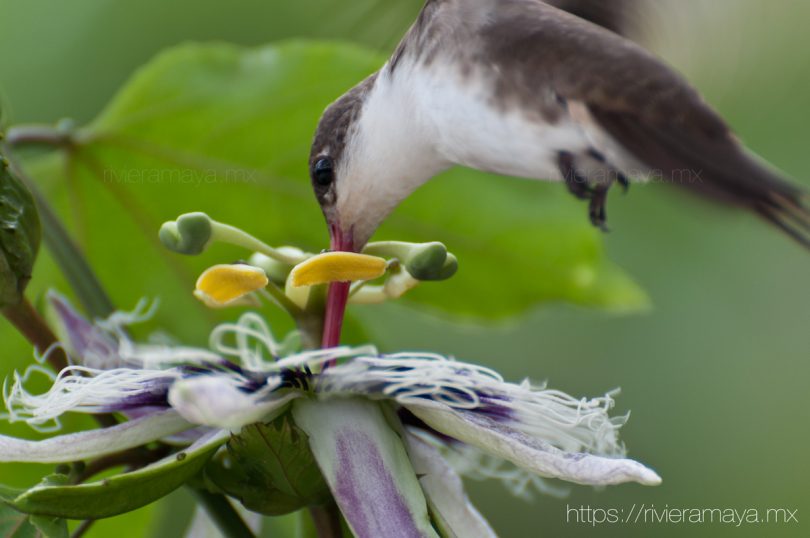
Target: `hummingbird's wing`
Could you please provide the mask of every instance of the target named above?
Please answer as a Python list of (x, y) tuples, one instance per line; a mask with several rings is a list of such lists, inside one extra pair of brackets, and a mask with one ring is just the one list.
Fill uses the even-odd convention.
[(685, 80), (652, 54), (626, 39), (543, 3), (530, 0), (505, 0), (494, 5), (477, 32), (483, 41), (480, 48), (483, 63), (498, 71), (500, 90), (522, 101), (521, 106), (530, 107), (537, 102), (537, 89), (549, 87), (590, 136), (612, 159), (611, 165), (630, 176), (640, 163), (658, 179), (686, 185), (702, 193), (753, 210), (810, 249), (810, 211), (805, 193), (752, 155), (739, 143), (726, 124)]
[(641, 3), (637, 0), (544, 0), (549, 4), (553, 6), (613, 31), (626, 36), (636, 30), (635, 26), (639, 23), (640, 13), (642, 9)]

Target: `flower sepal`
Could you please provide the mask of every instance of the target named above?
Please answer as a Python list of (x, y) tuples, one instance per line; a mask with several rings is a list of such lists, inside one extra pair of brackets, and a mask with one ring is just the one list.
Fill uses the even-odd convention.
[(354, 535), (360, 538), (398, 538), (404, 536), (439, 538), (431, 523), (427, 502), (400, 436), (391, 427), (379, 403), (357, 398), (336, 398), (325, 404), (309, 397), (294, 402), (292, 408), (294, 420), (308, 435), (311, 449), (339, 507)]
[(214, 453), (228, 438), (227, 432), (219, 430), (209, 433), (187, 448), (164, 458), (139, 470), (120, 474), (96, 482), (71, 485), (69, 475), (59, 473), (46, 477), (42, 482), (27, 490), (20, 490), (0, 485), (0, 500), (20, 512), (28, 514), (73, 519), (100, 519), (131, 511), (151, 503), (167, 495), (193, 478), (203, 467)]

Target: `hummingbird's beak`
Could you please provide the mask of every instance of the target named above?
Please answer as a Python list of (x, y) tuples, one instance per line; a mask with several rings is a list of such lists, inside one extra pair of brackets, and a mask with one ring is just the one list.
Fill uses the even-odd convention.
[[(351, 283), (347, 282), (334, 282), (330, 284), (327, 297), (322, 343), (323, 348), (337, 347), (340, 342), (341, 331)], [(329, 228), (330, 234), (330, 250), (335, 251), (341, 251), (354, 252), (354, 247), (351, 232), (346, 233), (336, 224), (330, 224)]]

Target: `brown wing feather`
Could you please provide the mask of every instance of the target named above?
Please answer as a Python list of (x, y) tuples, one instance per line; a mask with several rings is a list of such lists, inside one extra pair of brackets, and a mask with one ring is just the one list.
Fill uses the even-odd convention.
[(786, 181), (775, 172), (749, 154), (733, 138), (713, 139), (699, 139), (685, 135), (683, 131), (670, 128), (665, 124), (644, 124), (630, 114), (606, 111), (592, 105), (591, 113), (599, 124), (637, 158), (660, 173), (663, 179), (717, 200), (744, 207), (758, 214), (806, 247), (810, 249), (810, 211), (806, 205), (806, 195), (800, 188)]
[(637, 0), (544, 0), (549, 4), (586, 20), (615, 32), (626, 36), (636, 30), (635, 26), (639, 23), (639, 12), (641, 8)]
[(736, 140), (727, 125), (703, 100), (684, 78), (646, 50), (615, 34), (542, 3), (529, 0), (502, 0), (481, 33), (487, 42), (488, 60), (499, 67), (504, 77), (512, 76), (514, 89), (528, 105), (536, 97), (530, 90), (550, 85), (561, 100), (584, 103), (598, 124), (640, 162), (661, 173), (665, 179), (683, 179), (684, 171), (692, 171), (695, 181), (684, 183), (700, 192), (750, 209), (810, 248), (810, 214), (803, 191), (785, 180), (750, 155)]

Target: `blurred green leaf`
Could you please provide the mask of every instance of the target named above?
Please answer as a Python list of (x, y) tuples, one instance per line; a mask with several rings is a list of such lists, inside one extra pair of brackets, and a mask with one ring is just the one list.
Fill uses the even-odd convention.
[(227, 445), (228, 452), (210, 462), (205, 471), (206, 476), (225, 493), (239, 499), (247, 509), (267, 515), (280, 515), (289, 513), (313, 504), (319, 504), (329, 498), (329, 491), (311, 452), (306, 434), (291, 422), (288, 414), (269, 424), (255, 424), (243, 428), (239, 435), (233, 436)]
[[(113, 216), (104, 211), (106, 222), (88, 226), (88, 241), (103, 243), (121, 268), (118, 277), (131, 276), (130, 286), (149, 293), (142, 253), (126, 252), (131, 243), (110, 241), (110, 230), (121, 230), (120, 222), (135, 217), (144, 233), (156, 234), (157, 224), (188, 211), (204, 211), (217, 220), (240, 226), (272, 244), (292, 243), (314, 252), (326, 245), (326, 228), (308, 183), (306, 157), (316, 122), (326, 105), (385, 61), (381, 56), (357, 47), (333, 43), (289, 42), (250, 50), (226, 44), (189, 44), (166, 51), (138, 72), (94, 122), (80, 131), (78, 148), (68, 156), (68, 166), (39, 168), (44, 180), (65, 180), (65, 170), (106, 187), (85, 192), (89, 208), (107, 204), (111, 195), (130, 215)], [(382, 236), (411, 241), (442, 240), (460, 259), (459, 275), (446, 284), (424, 286), (411, 300), (455, 313), (487, 318), (519, 313), (542, 301), (565, 301), (609, 308), (632, 309), (645, 304), (645, 296), (634, 283), (604, 258), (600, 234), (589, 225), (584, 206), (571, 199), (562, 187), (512, 181), (459, 169), (436, 181), (409, 199), (382, 230)], [(190, 262), (173, 259), (175, 267)]]
[(109, 517), (140, 508), (168, 494), (186, 482), (199, 472), (224, 439), (220, 437), (215, 437), (206, 442), (198, 443), (187, 449), (141, 469), (121, 474), (96, 482), (77, 485), (65, 485), (66, 475), (50, 475), (40, 484), (24, 491), (18, 491), (5, 487), (0, 488), (1, 499), (16, 509), (27, 514), (75, 519), (97, 519)]
[(41, 231), (35, 203), (27, 187), (13, 175), (5, 159), (0, 154), (0, 308), (20, 303), (24, 291), (31, 277), (39, 246)]
[[(415, 289), (408, 297), (419, 302), (474, 317), (501, 317), (525, 311), (542, 302), (555, 301), (626, 311), (647, 308), (648, 300), (644, 292), (620, 269), (606, 258), (600, 232), (591, 225), (586, 215), (586, 208), (561, 186), (499, 177), (464, 169), (456, 169), (427, 184), (400, 208), (400, 217), (382, 232), (389, 239), (401, 238), (407, 229), (412, 230), (408, 235), (422, 241), (440, 240), (458, 257), (459, 271), (447, 282), (425, 284)], [(401, 232), (397, 232), (395, 226), (401, 226)]]
[(68, 534), (66, 521), (62, 519), (31, 516), (17, 511), (5, 504), (0, 503), (0, 535), (4, 538), (67, 538)]
[(4, 538), (35, 538), (41, 535), (37, 531), (37, 530), (29, 520), (29, 516), (25, 514), (18, 512), (7, 505), (0, 503), (0, 535)]
[(29, 520), (44, 537), (51, 538), (68, 538), (68, 531), (66, 519), (42, 516), (30, 516)]

